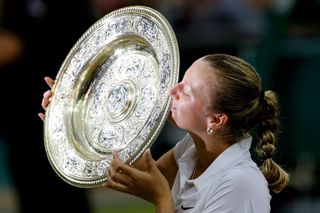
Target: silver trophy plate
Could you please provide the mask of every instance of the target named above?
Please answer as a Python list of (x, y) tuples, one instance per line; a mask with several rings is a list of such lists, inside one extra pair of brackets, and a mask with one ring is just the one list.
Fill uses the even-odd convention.
[(166, 121), (170, 108), (170, 98), (168, 94), (168, 89), (177, 83), (179, 74), (179, 52), (176, 37), (168, 21), (157, 11), (148, 7), (140, 6), (134, 6), (118, 9), (108, 14), (99, 20), (86, 31), (70, 51), (57, 74), (50, 105), (47, 110), (44, 126), (44, 133), (45, 149), (50, 163), (57, 174), (66, 182), (77, 187), (87, 188), (100, 186), (107, 181), (106, 172), (112, 160), (112, 150), (117, 150), (121, 160), (128, 164), (134, 163), (142, 154), (156, 140)]

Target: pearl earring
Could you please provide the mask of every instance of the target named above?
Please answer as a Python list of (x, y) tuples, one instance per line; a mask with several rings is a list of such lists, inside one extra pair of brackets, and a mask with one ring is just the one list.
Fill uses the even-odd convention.
[(214, 130), (208, 127), (207, 129), (207, 133), (210, 137), (211, 136), (214, 134)]

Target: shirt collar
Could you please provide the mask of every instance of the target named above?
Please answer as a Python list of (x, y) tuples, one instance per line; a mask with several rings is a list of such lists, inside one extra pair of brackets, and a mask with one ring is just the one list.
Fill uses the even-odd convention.
[[(232, 166), (238, 162), (239, 162), (239, 160), (245, 156), (249, 156), (250, 158), (250, 148), (252, 140), (252, 136), (248, 135), (240, 141), (234, 144), (229, 147), (217, 157), (205, 171), (202, 175), (192, 181), (196, 187), (198, 189), (199, 189), (206, 186), (208, 181), (209, 182), (212, 178), (212, 176), (219, 174), (224, 170), (231, 167)], [(194, 146), (194, 151), (196, 152), (195, 148)]]

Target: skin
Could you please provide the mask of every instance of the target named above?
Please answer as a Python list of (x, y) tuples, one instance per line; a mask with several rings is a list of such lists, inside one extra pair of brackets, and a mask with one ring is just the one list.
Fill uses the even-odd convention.
[[(230, 141), (226, 141), (221, 135), (224, 126), (228, 119), (227, 114), (206, 111), (206, 106), (208, 106), (208, 88), (206, 85), (206, 78), (213, 78), (213, 82), (217, 79), (210, 65), (201, 58), (194, 62), (186, 72), (182, 81), (171, 88), (169, 93), (172, 100), (171, 116), (169, 116), (169, 121), (178, 127), (187, 130), (193, 139), (197, 152), (197, 161), (195, 173), (193, 178), (199, 177), (220, 154), (231, 145)], [(172, 148), (156, 161), (152, 158), (149, 148), (143, 155), (141, 159), (132, 166), (127, 165), (120, 160), (117, 152), (113, 152), (113, 160), (110, 167), (107, 172), (108, 181), (104, 186), (112, 189), (138, 196), (155, 204), (158, 213), (169, 213), (174, 212), (173, 198), (171, 192), (171, 188), (178, 170), (178, 167), (175, 161)], [(49, 103), (49, 99), (52, 94), (50, 90), (44, 93), (42, 105), (45, 110)], [(45, 78), (47, 84), (51, 87), (55, 81), (49, 78)], [(207, 128), (211, 128), (215, 133), (212, 135), (207, 135)], [(42, 120), (46, 117), (41, 112), (39, 115)]]
[[(48, 105), (49, 105), (50, 101), (50, 97), (52, 96), (52, 92), (51, 90), (47, 90), (43, 95), (43, 99), (42, 100), (41, 105), (44, 110), (46, 110)], [(45, 77), (44, 79), (47, 84), (50, 88), (51, 89), (54, 84), (55, 81), (51, 78), (49, 77)], [(38, 113), (38, 115), (43, 122), (45, 119), (45, 114), (43, 113)]]

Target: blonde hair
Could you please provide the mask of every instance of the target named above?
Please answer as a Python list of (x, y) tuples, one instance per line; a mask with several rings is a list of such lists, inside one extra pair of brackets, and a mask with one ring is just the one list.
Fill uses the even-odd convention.
[(208, 82), (213, 88), (210, 97), (210, 104), (209, 109), (227, 114), (229, 118), (224, 131), (224, 136), (228, 138), (232, 141), (237, 141), (251, 131), (256, 127), (257, 131), (257, 137), (258, 141), (256, 147), (256, 152), (262, 163), (260, 168), (269, 184), (269, 189), (276, 193), (280, 192), (287, 184), (289, 180), (289, 176), (272, 158), (276, 150), (276, 135), (279, 125), (278, 118), (279, 110), (277, 98), (275, 92), (269, 90), (265, 92), (262, 91), (261, 78), (253, 67), (242, 59), (234, 56), (223, 54), (206, 55), (203, 59), (210, 64), (214, 73), (217, 78), (216, 82)]

